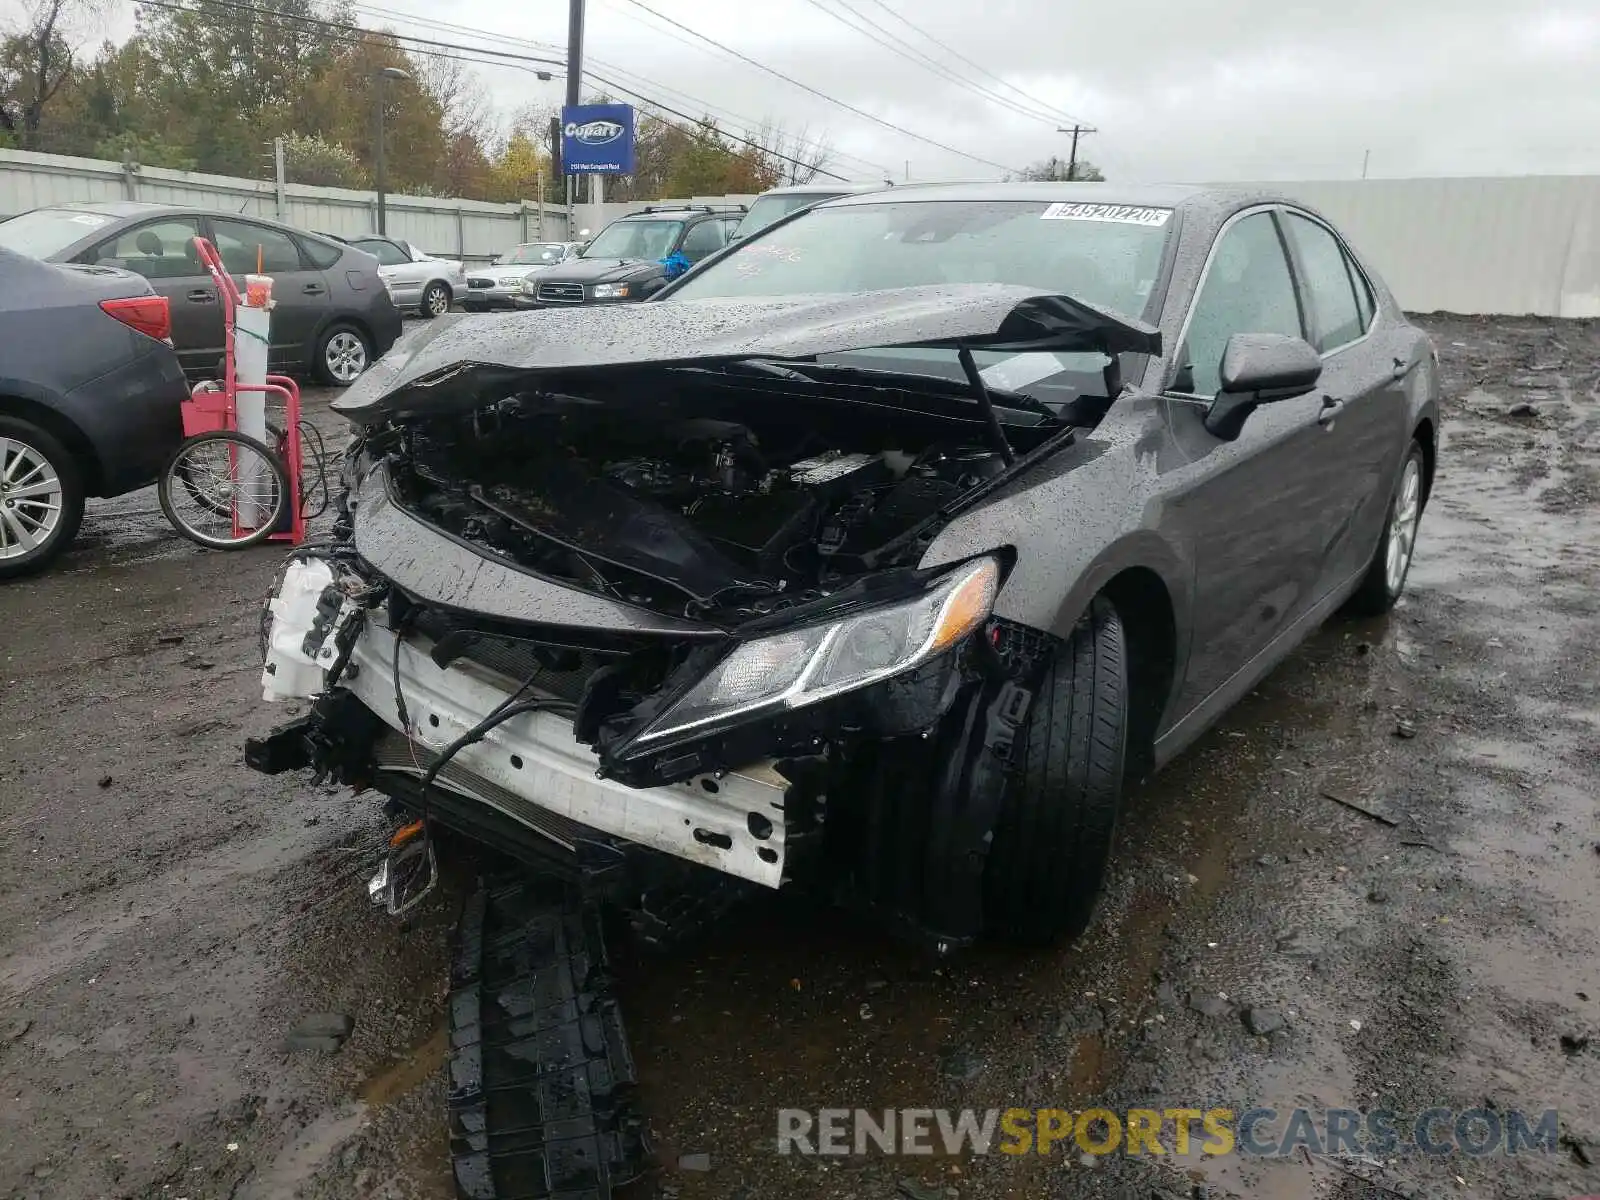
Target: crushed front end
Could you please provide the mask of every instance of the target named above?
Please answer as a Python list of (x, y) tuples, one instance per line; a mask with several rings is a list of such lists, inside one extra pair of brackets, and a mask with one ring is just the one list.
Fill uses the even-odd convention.
[(992, 617), (1011, 560), (1009, 548), (924, 570), (922, 554), (945, 524), (1073, 437), (1044, 411), (1013, 409), (1002, 434), (988, 396), (982, 408), (952, 388), (722, 356), (573, 370), (451, 366), (399, 390), (397, 403), (341, 405), (361, 426), (349, 452), (333, 538), (294, 555), (268, 604), (265, 699), (311, 699), (310, 712), (247, 747), (249, 765), (266, 772), (302, 769), (386, 796), (429, 829), (443, 825), (542, 870), (610, 888), (649, 927), (650, 899), (688, 875), (774, 888), (798, 881), (863, 902), (940, 945), (962, 944), (981, 932), (983, 860), (1038, 667), (1051, 652), (1048, 636)]

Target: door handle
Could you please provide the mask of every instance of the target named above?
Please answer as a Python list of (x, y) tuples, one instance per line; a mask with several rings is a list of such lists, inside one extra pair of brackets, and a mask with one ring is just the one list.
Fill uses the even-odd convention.
[(1317, 419), (1318, 424), (1324, 427), (1330, 427), (1344, 409), (1346, 401), (1326, 394), (1323, 398), (1323, 404)]
[(1398, 381), (1403, 380), (1415, 367), (1415, 362), (1395, 357), (1392, 375), (1393, 380)]
[(311, 295), (319, 295), (323, 294), (325, 290), (321, 284), (309, 283), (304, 285), (302, 290), (304, 294)]
[(213, 291), (206, 289), (196, 289), (190, 291), (187, 295), (187, 301), (197, 303), (210, 303), (215, 302), (216, 297)]

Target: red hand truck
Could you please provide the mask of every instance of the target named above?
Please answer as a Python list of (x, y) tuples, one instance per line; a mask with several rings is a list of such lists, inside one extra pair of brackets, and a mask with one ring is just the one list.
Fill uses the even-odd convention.
[[(157, 488), (162, 510), (181, 535), (209, 548), (239, 548), (270, 540), (299, 545), (305, 538), (305, 505), (301, 484), (303, 470), (300, 395), (297, 383), (285, 376), (268, 374), (263, 384), (243, 384), (236, 377), (235, 339), (239, 334), (235, 312), (244, 300), (213, 245), (204, 237), (194, 239), (197, 254), (213, 280), (224, 317), (223, 380), (200, 383), (181, 407), (185, 440), (169, 462)], [(274, 432), (277, 447), (270, 447), (238, 429), (238, 397), (250, 391), (280, 398), (285, 406), (285, 427)]]

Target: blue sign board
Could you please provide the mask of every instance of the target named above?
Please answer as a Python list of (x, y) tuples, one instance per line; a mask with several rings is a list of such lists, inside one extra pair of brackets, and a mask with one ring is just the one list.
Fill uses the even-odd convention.
[(635, 168), (635, 112), (632, 106), (623, 104), (591, 104), (562, 107), (562, 167), (565, 174), (606, 174), (631, 175)]

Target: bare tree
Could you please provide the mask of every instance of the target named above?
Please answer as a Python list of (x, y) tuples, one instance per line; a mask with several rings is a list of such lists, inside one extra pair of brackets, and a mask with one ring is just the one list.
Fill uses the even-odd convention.
[(809, 184), (831, 164), (835, 150), (825, 133), (812, 138), (808, 126), (803, 125), (793, 134), (786, 132), (782, 123), (765, 122), (759, 130), (750, 135), (750, 140), (758, 144), (761, 153), (768, 161), (778, 181), (771, 186)]
[(0, 42), (0, 129), (19, 137), (25, 148), (36, 144), (45, 109), (71, 76), (75, 63), (74, 43), (87, 19), (102, 14), (102, 0), (34, 0), (25, 7), (23, 22)]

